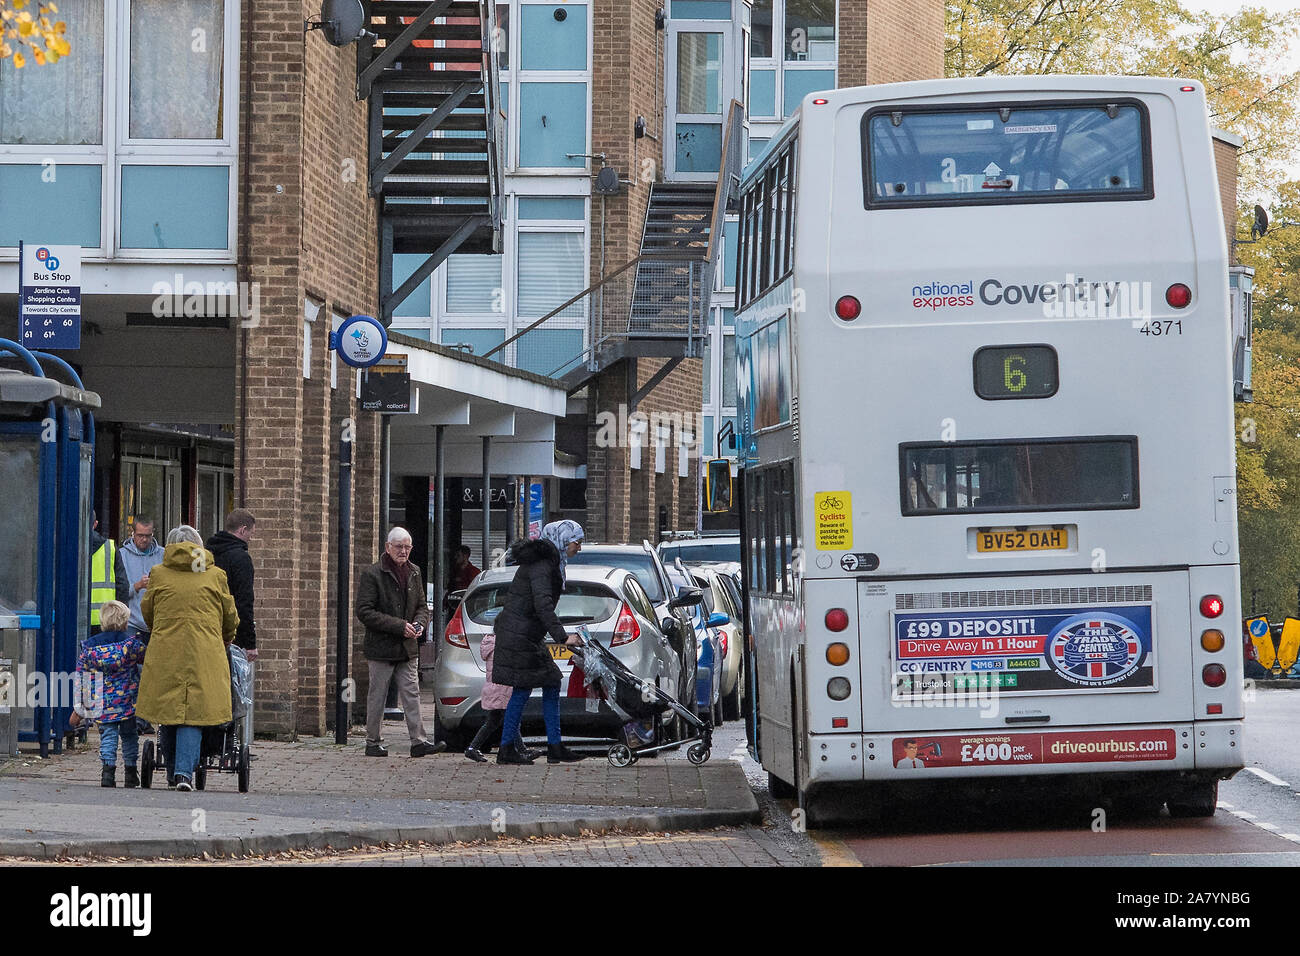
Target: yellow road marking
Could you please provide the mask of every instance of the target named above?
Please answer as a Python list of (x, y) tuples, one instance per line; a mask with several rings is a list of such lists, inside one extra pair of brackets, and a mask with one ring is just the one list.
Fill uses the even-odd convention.
[(823, 867), (863, 867), (862, 863), (853, 853), (846, 844), (839, 840), (814, 835), (813, 840), (818, 849)]

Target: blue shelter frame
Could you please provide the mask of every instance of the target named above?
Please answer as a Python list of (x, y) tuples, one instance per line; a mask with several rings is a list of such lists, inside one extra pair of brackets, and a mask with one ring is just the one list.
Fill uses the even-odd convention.
[[(32, 727), (19, 729), (19, 742), (38, 743), (42, 757), (62, 750), (63, 731), (71, 712), (78, 650), (89, 630), (89, 543), (95, 434), (92, 409), (100, 407), (99, 395), (86, 391), (76, 371), (57, 355), (29, 350), (7, 338), (0, 342), (0, 415), (0, 443), (34, 443), (37, 450), (37, 514), (6, 514), (6, 499), (0, 493), (0, 519), (16, 534), (36, 535), (36, 583), (34, 596), (17, 609), (21, 629), (33, 638), (32, 660), (23, 660), (27, 685), (15, 689), (21, 694), (32, 692)], [(46, 369), (69, 381), (60, 381)]]

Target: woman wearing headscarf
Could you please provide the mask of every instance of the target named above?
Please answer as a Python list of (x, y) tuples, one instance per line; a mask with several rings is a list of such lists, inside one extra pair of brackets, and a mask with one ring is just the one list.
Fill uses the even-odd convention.
[(496, 637), (493, 672), (493, 682), (514, 688), (505, 712), (501, 747), (496, 761), (500, 764), (532, 764), (519, 732), (524, 709), (534, 687), (543, 691), (543, 712), (548, 738), (547, 763), (560, 763), (583, 759), (563, 745), (559, 725), (559, 694), (562, 675), (543, 643), (548, 635), (558, 644), (577, 644), (577, 638), (569, 638), (554, 610), (564, 587), (566, 560), (579, 552), (584, 534), (577, 522), (569, 520), (547, 523), (538, 539), (516, 542), (511, 548), (508, 559), (518, 567), (506, 597), (505, 606), (493, 624)]

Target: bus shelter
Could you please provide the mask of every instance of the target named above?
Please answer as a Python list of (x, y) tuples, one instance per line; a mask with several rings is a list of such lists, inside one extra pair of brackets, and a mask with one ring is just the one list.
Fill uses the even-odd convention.
[(62, 359), (0, 338), (0, 526), (6, 530), (0, 536), (0, 755), (14, 755), (20, 742), (38, 743), (42, 758), (62, 747), (62, 734), (75, 700), (77, 651), (89, 628), (89, 556), (94, 437), (93, 410), (100, 406), (99, 395), (84, 390), (76, 372)]

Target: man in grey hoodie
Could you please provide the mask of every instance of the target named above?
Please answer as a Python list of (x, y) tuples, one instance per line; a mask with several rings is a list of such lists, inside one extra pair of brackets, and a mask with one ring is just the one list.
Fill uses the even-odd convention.
[(154, 538), (154, 522), (148, 518), (137, 515), (132, 524), (132, 535), (122, 546), (119, 551), (129, 592), (130, 619), (127, 631), (134, 636), (142, 636), (147, 642), (149, 630), (142, 615), (141, 605), (151, 569), (163, 561), (164, 549)]

